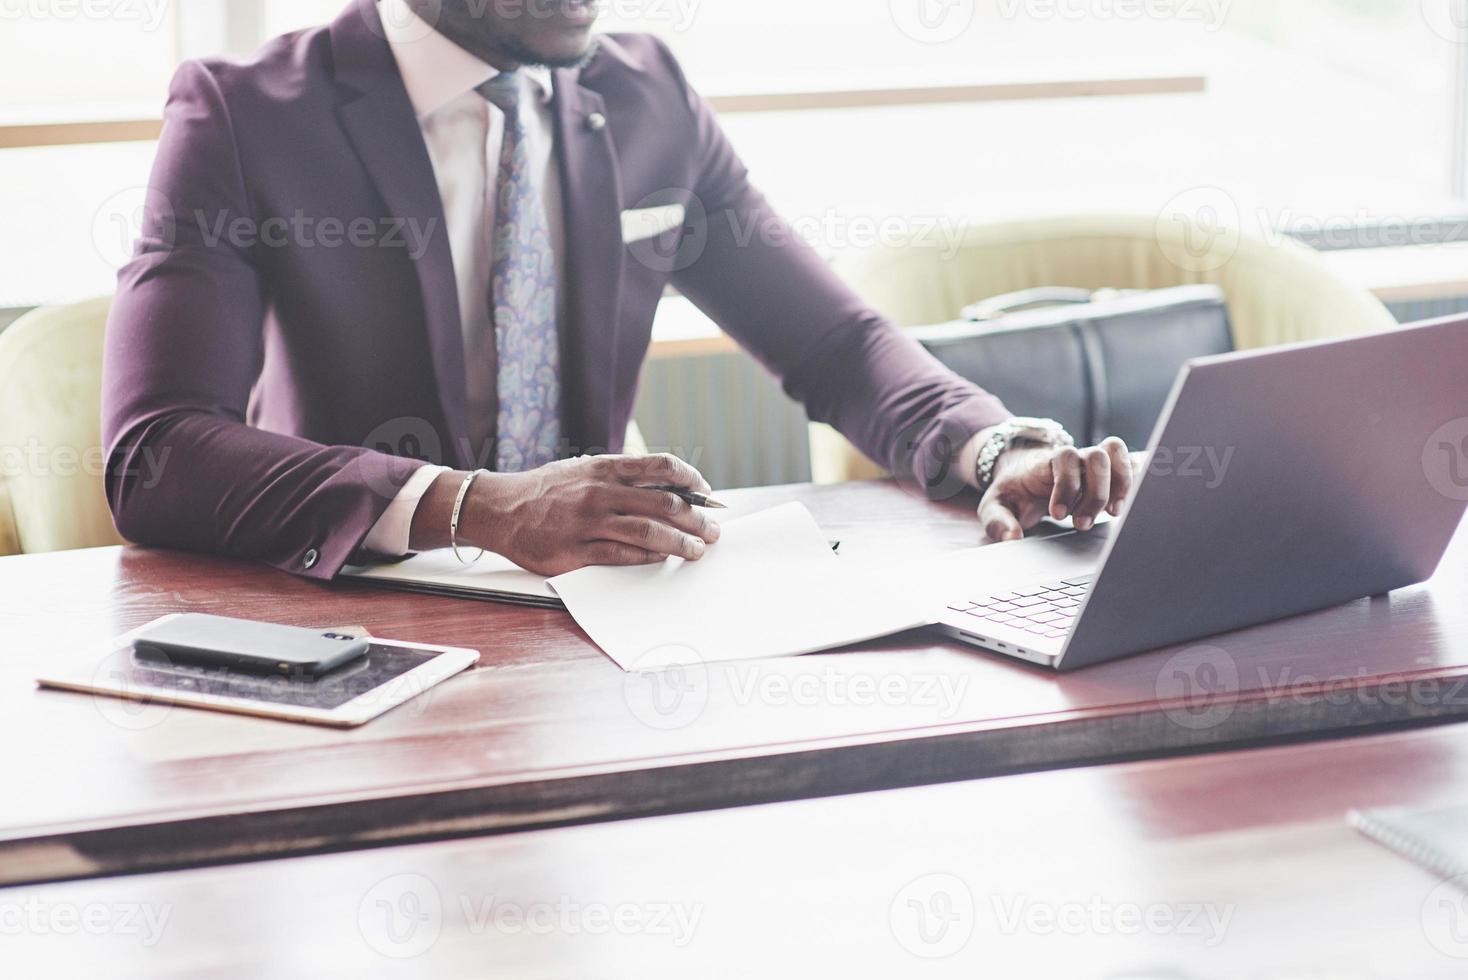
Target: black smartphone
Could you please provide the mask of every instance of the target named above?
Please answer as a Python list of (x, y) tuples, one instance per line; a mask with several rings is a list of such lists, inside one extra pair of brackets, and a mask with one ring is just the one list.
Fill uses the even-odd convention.
[(354, 635), (201, 614), (169, 615), (145, 626), (133, 636), (134, 651), (143, 656), (178, 663), (258, 673), (319, 676), (365, 655), (372, 641)]

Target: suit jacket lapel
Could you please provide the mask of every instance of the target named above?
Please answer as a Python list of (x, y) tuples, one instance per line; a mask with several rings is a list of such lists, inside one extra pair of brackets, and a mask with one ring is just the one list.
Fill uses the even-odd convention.
[[(559, 70), (554, 73), (555, 136), (561, 180), (564, 219), (566, 319), (561, 328), (564, 427), (574, 452), (604, 451), (621, 443), (621, 434), (612, 432), (618, 348), (617, 330), (625, 249), (621, 237), (621, 188), (614, 147), (601, 96), (583, 85), (576, 70)], [(601, 126), (590, 121), (599, 115)]]
[(443, 462), (461, 466), (471, 465), (466, 420), (466, 386), (461, 314), (445, 218), (431, 162), (417, 120), (380, 25), (374, 0), (356, 0), (330, 27), (338, 81), (351, 90), (338, 109), (340, 121), (392, 217), (417, 224), (428, 244), (415, 263), (440, 401), (448, 431)]

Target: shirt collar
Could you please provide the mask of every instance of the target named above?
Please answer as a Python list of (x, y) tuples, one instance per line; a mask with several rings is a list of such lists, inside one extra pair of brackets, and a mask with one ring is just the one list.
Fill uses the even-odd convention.
[[(380, 0), (379, 9), (383, 28), (417, 117), (422, 120), (499, 73), (497, 69), (451, 41), (417, 16), (405, 0)], [(542, 101), (549, 101), (552, 93), (551, 71), (543, 66), (526, 66), (523, 70), (532, 83)]]

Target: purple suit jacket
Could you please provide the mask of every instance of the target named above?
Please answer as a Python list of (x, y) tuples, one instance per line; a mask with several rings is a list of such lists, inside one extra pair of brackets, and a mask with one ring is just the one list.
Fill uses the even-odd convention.
[[(298, 574), (330, 579), (347, 562), (421, 458), (465, 468), (493, 455), (468, 443), (462, 337), (450, 248), (431, 162), (372, 0), (354, 0), (332, 24), (274, 40), (247, 63), (213, 61), (184, 63), (171, 86), (144, 225), (134, 258), (123, 268), (107, 331), (103, 404), (108, 499), (120, 533), (136, 542), (257, 558)], [(584, 69), (555, 71), (553, 111), (566, 226), (567, 314), (561, 328), (566, 454), (618, 451), (631, 411), (656, 305), (671, 282), (780, 378), (787, 392), (895, 472), (916, 478), (979, 430), (1006, 417), (997, 400), (949, 373), (855, 296), (813, 251), (800, 244), (753, 186), (708, 106), (692, 91), (667, 49), (648, 35), (614, 35)], [(624, 245), (619, 220), (624, 209), (683, 203), (689, 219), (656, 241)]]

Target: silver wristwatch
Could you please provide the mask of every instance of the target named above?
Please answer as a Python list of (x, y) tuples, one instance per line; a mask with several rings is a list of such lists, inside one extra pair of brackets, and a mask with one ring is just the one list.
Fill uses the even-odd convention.
[(978, 454), (976, 467), (977, 485), (981, 493), (987, 491), (993, 480), (995, 467), (1004, 451), (1018, 446), (1051, 447), (1075, 446), (1074, 438), (1057, 421), (1046, 419), (1016, 417), (993, 428)]

